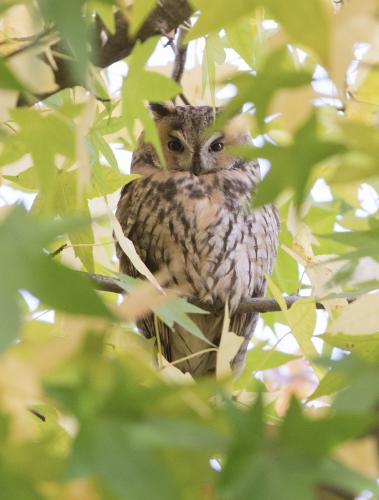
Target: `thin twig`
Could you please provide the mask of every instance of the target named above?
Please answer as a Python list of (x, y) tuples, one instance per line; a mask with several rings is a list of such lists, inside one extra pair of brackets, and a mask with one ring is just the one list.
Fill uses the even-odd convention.
[[(282, 311), (277, 301), (273, 298), (259, 297), (255, 297), (244, 301), (238, 306), (237, 313), (260, 312), (260, 313), (275, 312)], [(83, 275), (90, 279), (96, 289), (100, 291), (104, 291), (114, 293), (125, 293), (125, 290), (121, 287), (120, 282), (117, 278), (96, 274), (82, 272)], [(288, 296), (284, 296), (283, 298), (288, 308), (290, 308), (297, 300), (307, 298), (299, 295), (292, 295)], [(190, 301), (205, 310), (212, 312), (216, 312), (220, 311), (220, 308), (216, 308), (196, 301)], [(317, 309), (325, 309), (324, 305), (318, 302), (317, 301), (316, 306)]]
[(46, 420), (46, 416), (33, 408), (29, 408), (29, 411), (38, 418), (42, 421), (45, 422)]
[(68, 245), (66, 242), (65, 244), (63, 244), (54, 251), (49, 254), (52, 257), (54, 257), (59, 254), (65, 249), (69, 246)]
[[(14, 57), (20, 54), (30, 50), (40, 45), (44, 45), (46, 42), (44, 41), (45, 37), (49, 36), (54, 31), (53, 28), (49, 28), (49, 29), (36, 35), (29, 44), (26, 44), (12, 52), (3, 56), (3, 59), (6, 60)], [(58, 36), (56, 35), (50, 40), (49, 45), (54, 43), (58, 40)]]
[(213, 352), (217, 352), (218, 350), (218, 348), (209, 348), (194, 353), (190, 355), (186, 356), (170, 362), (170, 365), (176, 365), (183, 362), (188, 360), (206, 353)]

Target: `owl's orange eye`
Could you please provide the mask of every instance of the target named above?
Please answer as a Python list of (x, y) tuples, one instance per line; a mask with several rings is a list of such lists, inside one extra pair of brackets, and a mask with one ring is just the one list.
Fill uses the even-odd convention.
[(183, 144), (177, 139), (171, 139), (167, 144), (169, 150), (176, 152), (182, 152), (184, 149)]
[(217, 152), (221, 151), (224, 147), (224, 143), (219, 140), (215, 140), (210, 146), (209, 149), (211, 152)]

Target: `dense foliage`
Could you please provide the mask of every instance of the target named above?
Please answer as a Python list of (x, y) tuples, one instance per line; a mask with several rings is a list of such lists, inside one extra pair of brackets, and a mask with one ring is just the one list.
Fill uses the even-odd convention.
[[(379, 346), (379, 140), (378, 1), (352, 0), (345, 2), (287, 0), (226, 0), (190, 1), (193, 14), (184, 31), (190, 57), (180, 85), (169, 78), (175, 32), (163, 33), (154, 27), (154, 15), (164, 16), (165, 1), (141, 0), (2, 0), (0, 10), (0, 497), (6, 499), (237, 499), (282, 500), (354, 497), (365, 490), (365, 499), (379, 495), (377, 461)], [(178, 322), (194, 335), (202, 335), (188, 315), (206, 313), (176, 296), (162, 294), (154, 278), (145, 269), (146, 283), (117, 275), (128, 296), (121, 302), (116, 294), (98, 292), (79, 270), (115, 276), (117, 265), (114, 258), (114, 210), (120, 186), (133, 180), (124, 151), (133, 151), (141, 128), (159, 151), (161, 146), (146, 102), (168, 100), (182, 93), (192, 103), (224, 104), (220, 121), (235, 127), (248, 123), (255, 145), (238, 151), (243, 156), (262, 159), (262, 165), (270, 167), (254, 199), (257, 205), (275, 200), (280, 212), (282, 226), (278, 261), (269, 287), (282, 311), (263, 314), (243, 373), (234, 380), (228, 365), (239, 345), (229, 328), (226, 310), (222, 341), (218, 351), (217, 378), (195, 381), (163, 360), (153, 343), (138, 336), (132, 323), (149, 309), (169, 325)], [(107, 40), (117, 36), (121, 18), (126, 30), (118, 45), (123, 50), (106, 59)], [(178, 1), (178, 7), (166, 13), (171, 30), (184, 21), (179, 13), (186, 2)], [(288, 309), (281, 296), (298, 293), (304, 297)], [(122, 242), (138, 269), (142, 264), (127, 241)], [(163, 58), (166, 64), (154, 67), (156, 58)]]

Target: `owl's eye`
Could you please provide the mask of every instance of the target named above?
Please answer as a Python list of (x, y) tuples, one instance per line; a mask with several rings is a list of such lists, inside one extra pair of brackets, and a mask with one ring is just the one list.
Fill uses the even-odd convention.
[(177, 139), (173, 139), (169, 141), (168, 140), (167, 146), (169, 150), (176, 152), (182, 152), (184, 149), (183, 144)]
[(224, 147), (224, 143), (219, 140), (215, 140), (210, 146), (209, 149), (211, 152), (217, 152), (221, 151)]

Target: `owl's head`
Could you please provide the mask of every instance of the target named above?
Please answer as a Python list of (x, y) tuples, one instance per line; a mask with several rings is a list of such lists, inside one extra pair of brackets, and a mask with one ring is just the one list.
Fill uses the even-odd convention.
[(208, 106), (175, 106), (170, 104), (152, 103), (150, 107), (157, 125), (168, 170), (188, 171), (196, 175), (200, 175), (218, 171), (232, 169), (238, 160), (227, 152), (228, 147), (251, 142), (247, 132), (233, 132), (229, 126), (226, 130), (214, 131), (214, 115), (213, 108)]

